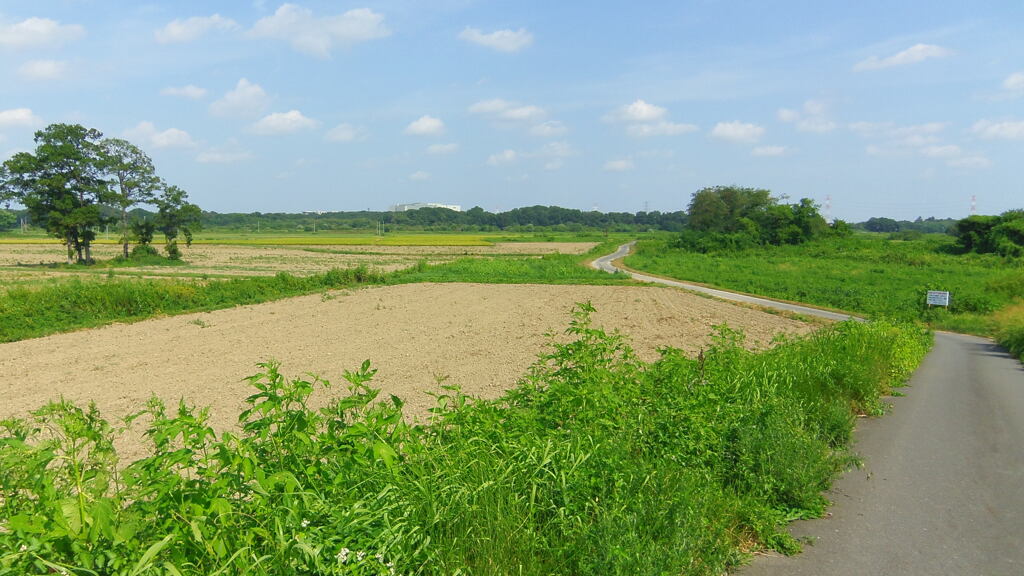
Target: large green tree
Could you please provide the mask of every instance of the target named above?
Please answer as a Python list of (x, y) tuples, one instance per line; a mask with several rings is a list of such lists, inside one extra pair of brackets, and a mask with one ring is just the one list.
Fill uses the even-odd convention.
[(768, 190), (730, 186), (717, 186), (702, 189), (694, 193), (688, 208), (688, 227), (694, 230), (704, 232), (737, 232), (749, 227), (743, 219), (756, 220), (767, 208), (777, 203)]
[(694, 194), (689, 205), (687, 224), (679, 239), (679, 245), (688, 249), (702, 251), (744, 249), (759, 245), (799, 244), (820, 237), (830, 230), (812, 200), (805, 198), (794, 204), (780, 203), (768, 190), (730, 186), (718, 186), (701, 189)]
[(183, 235), (186, 241), (186, 245), (190, 245), (195, 231), (200, 230), (202, 213), (198, 206), (187, 201), (187, 193), (183, 190), (176, 186), (170, 186), (165, 188), (159, 197), (155, 201), (158, 211), (155, 217), (155, 226), (165, 237), (165, 249), (171, 259), (180, 259), (180, 251), (177, 245), (177, 239), (179, 235)]
[(151, 159), (139, 148), (126, 140), (115, 138), (106, 138), (102, 143), (104, 158), (104, 168), (111, 178), (111, 188), (107, 196), (109, 204), (120, 210), (119, 219), (120, 239), (122, 244), (124, 257), (129, 258), (129, 241), (131, 234), (129, 216), (129, 210), (135, 205), (153, 202), (163, 182), (158, 178)]
[(95, 230), (103, 221), (99, 205), (105, 201), (108, 188), (104, 172), (104, 156), (101, 144), (102, 132), (75, 124), (53, 124), (35, 133), (35, 152), (19, 152), (4, 162), (4, 169), (0, 174), (0, 196), (5, 200), (15, 200), (26, 208), (34, 221), (66, 245), (69, 264), (76, 256), (79, 262), (91, 262), (91, 243), (95, 236)]

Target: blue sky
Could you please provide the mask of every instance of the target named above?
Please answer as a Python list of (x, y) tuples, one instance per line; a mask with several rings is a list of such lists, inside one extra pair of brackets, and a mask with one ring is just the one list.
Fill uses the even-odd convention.
[(127, 2), (76, 0), (0, 2), (0, 156), (32, 148), (32, 132), (52, 122), (77, 122), (134, 141), (152, 156), (162, 177), (186, 189), (201, 208), (223, 212), (385, 209), (393, 203), (431, 201), (496, 210), (539, 204), (608, 211), (681, 210), (700, 187), (731, 184), (767, 188), (779, 195), (831, 203), (831, 216), (857, 221), (872, 217), (966, 217), (974, 194), (979, 214), (1024, 206), (1024, 2), (756, 1), (595, 2), (481, 2), (466, 0), (335, 2)]

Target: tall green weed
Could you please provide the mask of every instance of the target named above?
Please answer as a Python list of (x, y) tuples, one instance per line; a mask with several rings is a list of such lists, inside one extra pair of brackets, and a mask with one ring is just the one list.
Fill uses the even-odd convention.
[(856, 414), (880, 412), (879, 395), (902, 382), (927, 350), (929, 335), (906, 325), (845, 323), (757, 354), (741, 347), (743, 334), (721, 327), (714, 345), (693, 359), (668, 348), (655, 363), (641, 362), (621, 337), (590, 325), (590, 305), (580, 305), (568, 330), (569, 341), (556, 343), (503, 399), (487, 401), (468, 398), (455, 388), (445, 388), (427, 424), (408, 425), (399, 398), (379, 399), (369, 362), (344, 375), (348, 392), (320, 411), (309, 407), (309, 395), (332, 385), (321, 377), (286, 378), (275, 363), (260, 365), (237, 433), (218, 433), (208, 425), (205, 410), (181, 404), (171, 411), (156, 399), (130, 421), (147, 427), (150, 455), (126, 466), (117, 462), (113, 441), (120, 432), (91, 408), (56, 401), (25, 418), (0, 424), (0, 574), (206, 575), (475, 574), (719, 574), (743, 561), (745, 551), (761, 545), (791, 553), (798, 546), (781, 528), (790, 519), (821, 514), (825, 504), (820, 492), (849, 460), (847, 444)]

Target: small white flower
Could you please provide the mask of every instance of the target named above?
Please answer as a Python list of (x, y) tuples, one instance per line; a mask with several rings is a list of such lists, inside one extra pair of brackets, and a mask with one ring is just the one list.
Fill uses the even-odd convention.
[(345, 547), (336, 555), (336, 559), (341, 563), (347, 563), (349, 556), (351, 551), (346, 547)]
[(376, 553), (374, 557), (379, 563), (384, 564), (384, 557), (382, 553)]
[(21, 544), (19, 548), (19, 552), (26, 552), (28, 549), (27, 545), (23, 544)]
[(310, 523), (309, 520), (305, 519), (304, 518), (301, 522), (301, 527), (304, 528), (308, 527)]
[(357, 562), (362, 562), (366, 555), (367, 554), (363, 551), (359, 551), (356, 555)]

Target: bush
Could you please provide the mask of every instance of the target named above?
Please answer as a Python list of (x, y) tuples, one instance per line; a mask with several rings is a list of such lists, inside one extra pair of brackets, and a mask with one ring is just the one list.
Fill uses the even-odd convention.
[(160, 255), (158, 250), (149, 244), (137, 244), (132, 249), (130, 255), (131, 259), (136, 259), (148, 257), (159, 257)]

